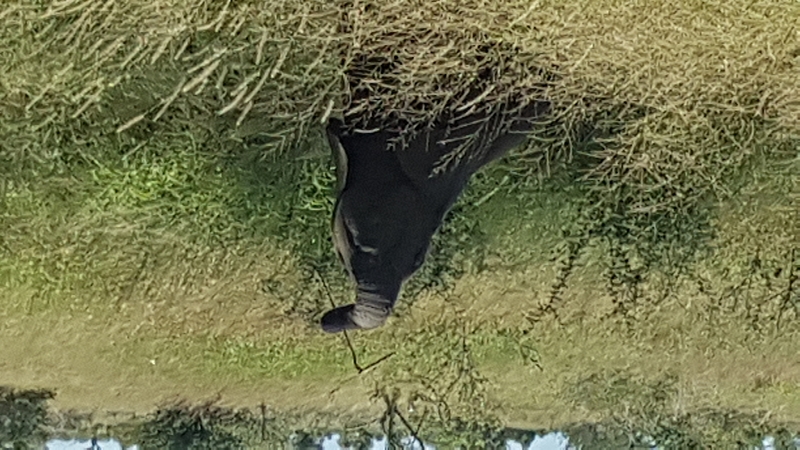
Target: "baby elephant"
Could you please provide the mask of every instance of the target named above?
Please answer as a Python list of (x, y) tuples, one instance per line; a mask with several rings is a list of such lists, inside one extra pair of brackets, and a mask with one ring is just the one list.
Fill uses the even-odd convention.
[[(322, 330), (332, 333), (348, 330), (376, 328), (383, 325), (392, 311), (404, 282), (416, 272), (424, 262), (432, 237), (442, 223), (444, 216), (460, 195), (472, 174), (482, 167), (524, 142), (533, 125), (531, 120), (548, 112), (548, 103), (534, 102), (522, 110), (507, 132), (489, 137), (476, 136), (482, 117), (472, 114), (451, 123), (449, 129), (443, 126), (419, 132), (404, 149), (388, 150), (390, 139), (398, 137), (397, 132), (381, 131), (346, 134), (344, 124), (338, 119), (330, 119), (327, 129), (327, 136), (337, 161), (339, 188), (332, 224), (334, 245), (341, 262), (357, 285), (356, 303), (331, 309), (321, 319)], [(466, 156), (452, 166), (435, 174), (433, 170), (440, 158), (454, 150), (469, 136), (475, 137), (466, 148)]]

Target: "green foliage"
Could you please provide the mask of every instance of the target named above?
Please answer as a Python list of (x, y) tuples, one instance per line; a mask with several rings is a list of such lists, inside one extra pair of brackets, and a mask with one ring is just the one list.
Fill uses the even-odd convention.
[(372, 439), (381, 439), (381, 436), (377, 435), (373, 432), (372, 433), (367, 430), (355, 429), (357, 430), (350, 430), (343, 432), (340, 436), (339, 444), (342, 448), (346, 448), (356, 450), (370, 450), (372, 448)]
[(0, 444), (3, 448), (24, 449), (42, 448), (48, 436), (46, 428), (50, 422), (48, 415), (47, 401), (55, 397), (54, 392), (43, 389), (33, 390), (19, 390), (4, 386), (0, 386)]
[(768, 412), (747, 413), (733, 410), (709, 408), (695, 411), (686, 411), (681, 408), (677, 378), (669, 375), (654, 379), (648, 379), (622, 371), (612, 371), (593, 374), (575, 381), (565, 394), (576, 404), (591, 411), (601, 411), (610, 416), (610, 420), (597, 424), (577, 424), (564, 429), (573, 445), (588, 447), (649, 446), (655, 443), (661, 448), (738, 448), (759, 446), (766, 435), (773, 435), (777, 441), (789, 443), (792, 432), (787, 430), (784, 425), (765, 426), (769, 416)]
[(213, 402), (197, 405), (189, 405), (181, 402), (158, 409), (154, 414), (141, 424), (137, 436), (137, 444), (144, 449), (237, 449), (244, 448), (244, 441), (239, 434), (248, 426), (253, 427), (250, 415), (242, 411), (235, 411), (217, 406)]

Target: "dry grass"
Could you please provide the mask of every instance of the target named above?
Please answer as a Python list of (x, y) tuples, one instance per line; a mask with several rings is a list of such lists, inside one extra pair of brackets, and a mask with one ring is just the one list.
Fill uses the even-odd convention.
[[(483, 98), (489, 101), (537, 91), (546, 80), (546, 97), (556, 105), (557, 114), (568, 127), (594, 114), (614, 114), (606, 119), (623, 124), (635, 119), (673, 124), (694, 123), (700, 115), (715, 114), (727, 119), (759, 117), (790, 129), (797, 128), (800, 111), (797, 97), (798, 7), (792, 1), (622, 3), (607, 1), (574, 4), (506, 0), (498, 2), (402, 1), (380, 4), (365, 2), (273, 2), (268, 9), (260, 2), (231, 2), (133, 1), (122, 4), (100, 1), (37, 3), (29, 1), (10, 2), (2, 13), (6, 46), (10, 70), (4, 75), (4, 106), (46, 117), (57, 111), (74, 118), (95, 110), (113, 88), (143, 82), (142, 72), (171, 70), (179, 81), (161, 87), (154, 104), (139, 104), (129, 117), (116, 117), (119, 130), (160, 118), (178, 98), (191, 96), (208, 108), (206, 112), (237, 116), (240, 125), (251, 111), (283, 120), (285, 128), (297, 136), (343, 101), (341, 75), (347, 63), (367, 57), (399, 62), (395, 71), (367, 81), (380, 96), (369, 105), (378, 115), (396, 111), (408, 120), (428, 119), (472, 84), (480, 69), (490, 69), (493, 85)], [(751, 130), (734, 121), (725, 124), (730, 137), (743, 145)], [(676, 134), (664, 128), (644, 137), (656, 144)], [(729, 137), (717, 135), (706, 142), (718, 145)], [(622, 140), (623, 146), (632, 147), (630, 140)]]
[[(37, 173), (70, 160), (91, 161), (99, 155), (62, 153), (64, 145), (91, 141), (114, 130), (131, 153), (150, 141), (154, 128), (182, 131), (201, 128), (236, 147), (254, 147), (263, 153), (299, 149), (309, 152), (317, 144), (315, 131), (328, 115), (345, 113), (363, 118), (363, 123), (428, 123), (443, 111), (462, 108), (493, 108), (497, 103), (543, 97), (554, 104), (549, 126), (541, 127), (535, 144), (521, 154), (521, 172), (530, 177), (587, 152), (592, 158), (581, 162), (587, 178), (599, 189), (595, 202), (603, 209), (589, 220), (602, 223), (611, 211), (633, 217), (633, 228), (645, 228), (655, 215), (692, 215), (708, 198), (734, 195), (728, 181), (755, 155), (779, 159), (796, 155), (800, 110), (798, 5), (790, 0), (746, 2), (623, 2), (487, 1), (305, 2), (231, 2), (133, 1), (122, 3), (100, 0), (49, 2), (14, 0), (0, 12), (6, 65), (0, 85), (0, 108), (3, 118), (0, 158), (10, 169), (27, 167)], [(477, 93), (482, 102), (468, 100)]]

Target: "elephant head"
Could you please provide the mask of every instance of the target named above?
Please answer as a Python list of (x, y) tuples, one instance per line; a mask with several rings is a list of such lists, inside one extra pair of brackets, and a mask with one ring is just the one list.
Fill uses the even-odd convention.
[(403, 149), (389, 150), (390, 142), (398, 134), (385, 130), (345, 133), (344, 123), (337, 119), (330, 119), (327, 129), (327, 137), (336, 159), (338, 172), (338, 193), (332, 223), (334, 245), (340, 261), (357, 287), (356, 302), (327, 311), (321, 320), (322, 329), (331, 333), (356, 329), (371, 329), (383, 325), (391, 313), (403, 285), (423, 264), (432, 238), (446, 214), (463, 190), (472, 174), (483, 166), (524, 142), (533, 125), (530, 119), (543, 115), (550, 108), (546, 102), (535, 102), (528, 106), (506, 132), (493, 135), (488, 139), (476, 139), (467, 149), (467, 156), (440, 173), (434, 174), (434, 167), (442, 157), (457, 148), (459, 138), (471, 138), (481, 130), (479, 120), (472, 116), (416, 134)]

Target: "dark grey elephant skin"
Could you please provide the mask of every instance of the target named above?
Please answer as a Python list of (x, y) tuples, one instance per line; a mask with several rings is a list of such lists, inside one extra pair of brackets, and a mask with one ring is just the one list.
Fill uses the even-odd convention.
[(522, 110), (520, 119), (512, 124), (508, 132), (470, 147), (468, 154), (476, 157), (466, 158), (440, 174), (433, 174), (433, 169), (442, 156), (454, 150), (460, 143), (452, 141), (454, 137), (474, 135), (479, 126), (474, 115), (465, 118), (451, 126), (449, 133), (442, 127), (420, 133), (402, 150), (388, 151), (390, 138), (398, 136), (388, 131), (345, 134), (343, 123), (337, 119), (330, 119), (327, 129), (328, 140), (337, 159), (339, 190), (333, 220), (333, 242), (341, 262), (357, 285), (357, 302), (330, 310), (320, 319), (323, 330), (331, 333), (356, 329), (371, 329), (383, 325), (392, 311), (404, 282), (416, 272), (424, 262), (432, 237), (473, 174), (479, 169), (524, 142), (533, 125), (531, 119), (547, 113), (548, 103), (537, 102)]

